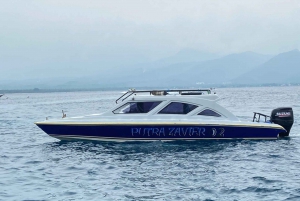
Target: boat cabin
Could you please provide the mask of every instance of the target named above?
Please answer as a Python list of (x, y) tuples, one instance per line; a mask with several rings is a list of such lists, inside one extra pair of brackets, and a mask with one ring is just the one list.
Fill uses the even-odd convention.
[(136, 116), (151, 118), (189, 118), (197, 118), (225, 120), (238, 120), (233, 114), (221, 106), (217, 103), (218, 97), (216, 93), (211, 89), (204, 89), (190, 90), (187, 89), (183, 90), (129, 90), (116, 100), (116, 106), (102, 115), (109, 115), (118, 116), (118, 118), (126, 118)]

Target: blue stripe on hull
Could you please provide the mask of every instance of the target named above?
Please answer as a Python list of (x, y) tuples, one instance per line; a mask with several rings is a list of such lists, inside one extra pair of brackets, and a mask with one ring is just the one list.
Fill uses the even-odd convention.
[(155, 138), (112, 138), (101, 137), (85, 136), (81, 136), (61, 135), (49, 135), (51, 136), (58, 139), (63, 140), (84, 140), (103, 141), (112, 141), (117, 142), (136, 141), (175, 141), (182, 140), (186, 141), (205, 140), (231, 140), (242, 139), (261, 140), (273, 140), (278, 138), (171, 138), (169, 139)]
[(113, 141), (118, 140), (122, 141), (126, 140), (135, 141), (144, 140), (148, 141), (157, 140), (184, 140), (219, 139), (277, 139), (279, 133), (284, 131), (282, 129), (269, 127), (240, 127), (216, 125), (208, 126), (199, 125), (199, 126), (194, 125), (190, 126), (186, 125), (160, 125), (156, 126), (142, 125), (97, 125), (93, 126), (75, 125), (57, 125), (37, 124), (41, 129), (48, 134), (59, 139), (77, 139), (100, 140), (108, 140)]

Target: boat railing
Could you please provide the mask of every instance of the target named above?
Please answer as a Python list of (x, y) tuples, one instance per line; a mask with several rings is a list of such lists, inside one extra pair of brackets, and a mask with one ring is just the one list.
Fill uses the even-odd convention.
[(171, 92), (176, 92), (181, 95), (203, 95), (203, 92), (207, 92), (205, 93), (210, 94), (212, 93), (212, 89), (181, 89), (163, 90), (139, 90), (131, 89), (129, 90), (121, 96), (114, 102), (118, 103), (121, 99), (122, 102), (132, 95), (134, 94), (141, 93), (148, 93), (151, 95), (155, 95), (157, 96), (162, 95), (166, 95), (170, 93)]
[(267, 121), (268, 123), (267, 118), (271, 119), (270, 118), (270, 116), (269, 115), (261, 114), (263, 113), (254, 112), (253, 121), (254, 122), (260, 122), (260, 118), (261, 116), (264, 117), (266, 123)]

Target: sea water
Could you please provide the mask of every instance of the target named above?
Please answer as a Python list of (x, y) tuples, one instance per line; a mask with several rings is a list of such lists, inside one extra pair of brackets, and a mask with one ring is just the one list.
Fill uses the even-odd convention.
[(239, 117), (242, 121), (252, 121), (253, 111), (269, 114), (273, 108), (285, 106), (293, 107), (295, 119), (289, 138), (277, 140), (233, 140), (182, 142), (136, 142), (124, 143), (104, 142), (60, 141), (49, 136), (37, 127), (33, 122), (54, 118), (62, 118), (62, 109), (68, 117), (99, 113), (105, 111), (114, 105), (114, 101), (122, 94), (118, 91), (41, 93), (25, 93), (7, 94), (0, 98), (0, 200), (151, 200), (300, 200), (300, 87), (263, 87), (259, 88), (232, 88), (216, 89), (221, 99), (219, 103)]

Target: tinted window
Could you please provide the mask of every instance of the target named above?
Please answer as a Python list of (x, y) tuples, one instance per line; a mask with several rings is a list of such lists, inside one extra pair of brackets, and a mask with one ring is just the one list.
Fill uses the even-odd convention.
[(113, 111), (116, 114), (133, 113), (147, 113), (157, 106), (157, 105), (161, 103), (162, 102), (130, 102)]
[(196, 108), (198, 107), (195, 105), (183, 103), (177, 102), (172, 102), (159, 112), (159, 114), (186, 114), (190, 112)]
[(206, 109), (204, 110), (197, 115), (209, 116), (220, 117), (221, 115), (209, 109)]

